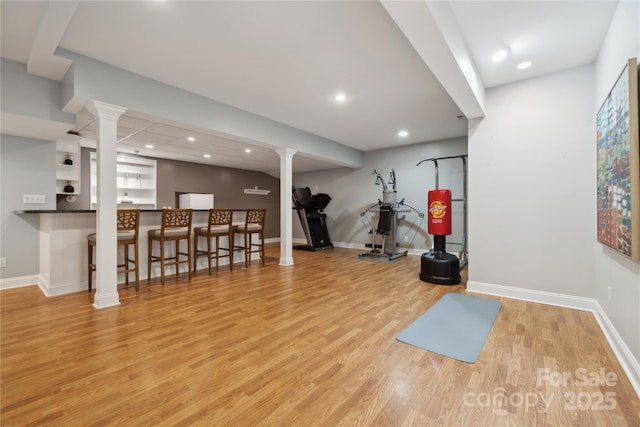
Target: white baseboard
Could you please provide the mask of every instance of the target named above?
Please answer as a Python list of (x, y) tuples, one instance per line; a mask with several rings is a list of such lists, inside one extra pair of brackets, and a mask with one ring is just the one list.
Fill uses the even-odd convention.
[(598, 302), (595, 301), (597, 308), (593, 313), (601, 328), (607, 340), (611, 346), (638, 396), (640, 399), (640, 365), (637, 359), (633, 355), (628, 347), (620, 336), (608, 317)]
[(477, 293), (527, 301), (585, 311), (589, 311), (593, 313), (601, 329), (622, 367), (636, 393), (640, 398), (640, 365), (596, 299), (525, 289), (474, 281), (467, 281), (467, 291)]
[(61, 295), (80, 291), (77, 285), (68, 285), (58, 286), (54, 288), (49, 287), (43, 277), (35, 275), (9, 278), (0, 280), (0, 290), (10, 289), (31, 286), (38, 286), (38, 287), (44, 295), (48, 297)]
[(28, 275), (30, 276), (14, 277), (10, 278), (0, 279), (0, 290), (10, 289), (23, 287), (37, 285), (39, 284), (39, 279), (37, 275)]
[(367, 250), (369, 249), (364, 246), (364, 244), (353, 243), (341, 242), (335, 242), (336, 241), (332, 242), (334, 246), (335, 247), (351, 249)]
[(53, 286), (49, 286), (41, 277), (38, 283), (38, 285), (45, 296), (50, 297), (63, 295), (78, 292), (84, 291), (86, 292), (88, 288), (87, 280), (81, 283), (71, 283), (60, 285)]
[[(429, 252), (429, 250), (421, 249), (408, 249), (408, 253), (408, 255), (417, 256), (421, 256), (425, 253)], [(407, 249), (399, 248), (401, 250), (407, 250)]]
[[(363, 244), (355, 243), (337, 242), (333, 242), (334, 247), (344, 248), (351, 249), (356, 249), (361, 250), (368, 253), (371, 249), (367, 247)], [(409, 248), (398, 247), (398, 251), (403, 251), (408, 250), (408, 255), (415, 256), (420, 256), (425, 253), (430, 251), (427, 249), (407, 249)]]
[(579, 297), (556, 293), (519, 288), (474, 281), (469, 280), (467, 283), (467, 291), (484, 294), (492, 295), (521, 300), (557, 306), (587, 311), (594, 311), (596, 308), (596, 299)]

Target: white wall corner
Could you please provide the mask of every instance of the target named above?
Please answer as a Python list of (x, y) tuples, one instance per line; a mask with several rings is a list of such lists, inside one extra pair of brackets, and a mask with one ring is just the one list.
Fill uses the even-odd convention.
[(596, 299), (579, 297), (568, 295), (518, 288), (475, 281), (467, 281), (467, 291), (471, 292), (521, 300), (579, 310), (592, 312), (601, 329), (636, 393), (640, 398), (640, 365), (631, 352)]

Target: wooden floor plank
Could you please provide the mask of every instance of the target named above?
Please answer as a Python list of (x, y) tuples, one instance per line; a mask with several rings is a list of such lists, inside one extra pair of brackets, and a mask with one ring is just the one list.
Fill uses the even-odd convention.
[[(47, 298), (34, 286), (0, 292), (0, 379), (1, 395), (0, 422), (2, 426), (45, 425), (96, 425), (311, 426), (362, 425), (405, 426), (478, 426), (547, 425), (640, 426), (640, 403), (591, 313), (489, 296), (479, 296), (504, 303), (477, 363), (467, 364), (401, 343), (394, 338), (448, 292), (466, 293), (464, 284), (445, 287), (419, 281), (419, 257), (405, 257), (391, 263), (357, 260), (357, 251), (337, 248), (318, 252), (295, 251), (295, 266), (278, 266), (279, 246), (269, 244), (265, 266), (258, 262), (215, 270), (211, 276), (201, 271), (189, 281), (187, 275), (170, 276), (163, 287), (158, 280), (143, 281), (139, 292), (132, 287), (120, 289), (121, 306), (95, 310), (91, 294), (83, 293)], [(581, 375), (598, 375), (602, 372), (617, 378), (612, 385), (583, 382)], [(570, 378), (559, 385), (552, 380), (565, 371)]]

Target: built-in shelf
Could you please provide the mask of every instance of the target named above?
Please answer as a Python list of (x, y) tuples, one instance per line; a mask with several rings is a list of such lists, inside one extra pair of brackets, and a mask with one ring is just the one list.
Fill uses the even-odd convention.
[[(126, 208), (156, 209), (157, 203), (157, 161), (153, 159), (123, 154), (118, 154), (117, 159), (117, 175), (116, 179), (117, 193), (117, 202), (119, 207)], [(90, 176), (91, 209), (95, 209), (97, 201), (97, 192), (96, 153), (92, 152), (90, 156), (91, 163)]]
[[(80, 179), (81, 175), (80, 160), (80, 145), (78, 137), (74, 135), (68, 135), (56, 141), (56, 153), (55, 157), (56, 171), (56, 194), (75, 195), (80, 194)], [(64, 192), (65, 188), (69, 185), (73, 188), (74, 192)]]
[(257, 186), (252, 189), (244, 189), (244, 194), (261, 195), (269, 195), (271, 190), (262, 189), (258, 189), (258, 187)]

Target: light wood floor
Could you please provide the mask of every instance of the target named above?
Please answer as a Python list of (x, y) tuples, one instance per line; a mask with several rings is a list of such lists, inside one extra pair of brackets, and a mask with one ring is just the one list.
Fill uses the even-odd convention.
[[(50, 426), (124, 425), (129, 426), (183, 425), (222, 426), (335, 426), (339, 425), (422, 426), (639, 426), (640, 403), (591, 313), (506, 299), (478, 362), (466, 364), (398, 342), (396, 336), (448, 292), (466, 293), (464, 285), (442, 287), (419, 281), (420, 257), (408, 257), (391, 264), (354, 259), (358, 251), (338, 249), (313, 253), (295, 251), (295, 267), (278, 267), (279, 247), (269, 246), (266, 266), (254, 261), (248, 269), (239, 263), (232, 273), (225, 267), (210, 277), (203, 271), (189, 282), (187, 276), (169, 277), (164, 288), (158, 281), (142, 282), (140, 291), (121, 289), (121, 306), (98, 310), (91, 307), (92, 297), (86, 292), (46, 299), (35, 286), (1, 291), (1, 426), (45, 425)], [(562, 372), (568, 373), (567, 384), (554, 383)], [(610, 385), (599, 385), (601, 371)], [(547, 373), (538, 381), (538, 369)]]

